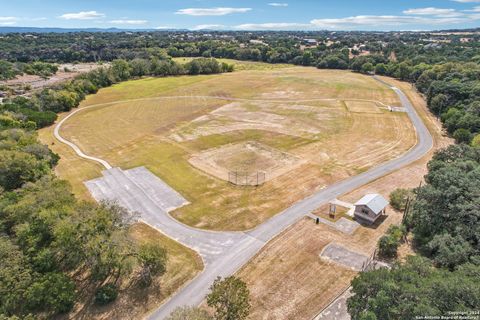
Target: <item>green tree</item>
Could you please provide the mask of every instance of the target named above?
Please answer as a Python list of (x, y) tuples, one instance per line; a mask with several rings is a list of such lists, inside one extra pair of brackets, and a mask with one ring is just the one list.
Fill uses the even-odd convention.
[(36, 180), (48, 173), (50, 169), (46, 161), (38, 160), (32, 155), (24, 152), (9, 150), (4, 150), (0, 152), (0, 186), (6, 190), (12, 190), (21, 187), (26, 182), (31, 182)]
[(474, 147), (478, 147), (476, 148), (480, 147), (480, 134), (477, 134), (472, 140), (471, 145)]
[(392, 258), (396, 256), (398, 248), (406, 232), (405, 227), (403, 226), (391, 225), (384, 236), (381, 237), (378, 244), (379, 250), (379, 256), (387, 258)]
[[(465, 248), (465, 241), (470, 244), (472, 250), (462, 250), (462, 253), (467, 253), (471, 256), (479, 255), (480, 251), (478, 245), (480, 241), (480, 221), (478, 217), (480, 204), (480, 162), (480, 149), (464, 145), (454, 145), (436, 153), (428, 165), (429, 171), (425, 178), (426, 184), (416, 191), (417, 197), (412, 207), (411, 221), (415, 242), (420, 249), (433, 258), (440, 254), (445, 257), (452, 248)], [(450, 263), (443, 263), (443, 258), (437, 262), (442, 264), (448, 264), (453, 267)], [(450, 235), (450, 237), (443, 236), (439, 239), (439, 235)], [(455, 259), (447, 259), (451, 262), (455, 262)], [(466, 260), (462, 258), (458, 263)], [(457, 237), (463, 238), (463, 242)], [(437, 235), (437, 240), (433, 240)]]
[(126, 60), (121, 59), (117, 59), (112, 61), (111, 66), (111, 71), (115, 80), (118, 82), (119, 81), (124, 81), (129, 79), (131, 75), (131, 68), (129, 64)]
[(453, 272), (432, 267), (431, 263), (427, 258), (409, 256), (405, 264), (395, 264), (391, 270), (384, 268), (372, 271), (360, 273), (352, 282), (352, 291), (354, 295), (347, 300), (348, 311), (353, 319), (376, 319), (388, 320), (407, 319), (414, 319), (418, 316), (440, 316), (452, 311), (462, 311), (477, 310), (480, 302), (480, 283), (476, 280), (480, 271), (480, 265), (466, 264), (459, 267), (457, 271)]
[(368, 62), (364, 64), (363, 64), (361, 68), (361, 72), (365, 74), (368, 74), (374, 71), (374, 67), (372, 63)]
[(26, 302), (31, 310), (47, 310), (57, 314), (59, 312), (64, 313), (68, 311), (73, 307), (75, 299), (75, 285), (69, 277), (61, 273), (47, 273), (34, 282), (28, 289), (26, 294), (27, 300)]
[(152, 244), (148, 243), (140, 246), (138, 254), (138, 258), (141, 265), (140, 275), (140, 279), (143, 284), (147, 286), (151, 284), (153, 276), (159, 276), (163, 275), (166, 271), (167, 257), (167, 251), (163, 248), (157, 244)]
[(18, 247), (13, 244), (9, 239), (3, 236), (0, 236), (0, 315), (5, 315), (9, 316), (15, 314), (22, 314), (26, 311), (25, 300), (26, 293), (32, 282), (32, 271), (28, 265), (28, 261)]
[(456, 132), (453, 133), (453, 137), (456, 141), (458, 143), (470, 143), (471, 139), (471, 133), (468, 129), (460, 128), (454, 131)]
[(386, 75), (387, 71), (387, 68), (385, 64), (381, 63), (380, 63), (375, 66), (375, 74), (380, 75)]
[(249, 290), (244, 282), (233, 275), (222, 280), (219, 276), (210, 288), (211, 292), (207, 296), (207, 305), (215, 309), (214, 319), (219, 320), (239, 320), (246, 319), (249, 313), (251, 307), (250, 303)]

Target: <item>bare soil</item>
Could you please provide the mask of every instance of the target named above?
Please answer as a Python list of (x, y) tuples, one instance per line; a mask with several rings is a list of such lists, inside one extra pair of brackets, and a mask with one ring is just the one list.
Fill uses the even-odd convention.
[(214, 176), (227, 181), (229, 180), (229, 173), (234, 172), (240, 172), (249, 174), (253, 174), (259, 172), (265, 173), (265, 181), (271, 180), (304, 164), (306, 161), (298, 157), (254, 141), (248, 141), (242, 143), (227, 145), (221, 147), (208, 150), (194, 155), (188, 160), (192, 165)]

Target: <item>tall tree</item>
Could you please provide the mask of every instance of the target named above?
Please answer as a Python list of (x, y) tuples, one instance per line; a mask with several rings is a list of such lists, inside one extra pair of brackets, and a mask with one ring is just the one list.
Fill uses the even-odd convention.
[(214, 318), (217, 320), (239, 320), (246, 319), (249, 313), (251, 307), (250, 303), (249, 290), (244, 282), (233, 275), (222, 280), (222, 278), (218, 277), (210, 288), (211, 292), (207, 296), (207, 304), (215, 309), (215, 313)]

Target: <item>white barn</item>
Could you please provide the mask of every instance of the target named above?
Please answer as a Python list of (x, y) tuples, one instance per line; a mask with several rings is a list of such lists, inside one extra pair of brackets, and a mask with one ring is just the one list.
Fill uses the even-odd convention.
[(385, 209), (388, 204), (388, 202), (384, 197), (379, 194), (367, 194), (355, 203), (355, 207), (354, 216), (371, 224), (373, 224), (381, 215), (385, 213)]

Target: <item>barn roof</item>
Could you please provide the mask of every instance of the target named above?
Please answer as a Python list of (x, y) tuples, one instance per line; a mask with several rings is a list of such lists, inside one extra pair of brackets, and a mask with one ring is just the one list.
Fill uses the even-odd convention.
[(379, 194), (367, 194), (354, 204), (357, 205), (364, 205), (368, 207), (370, 209), (376, 214), (380, 213), (388, 204), (388, 202), (384, 197)]

